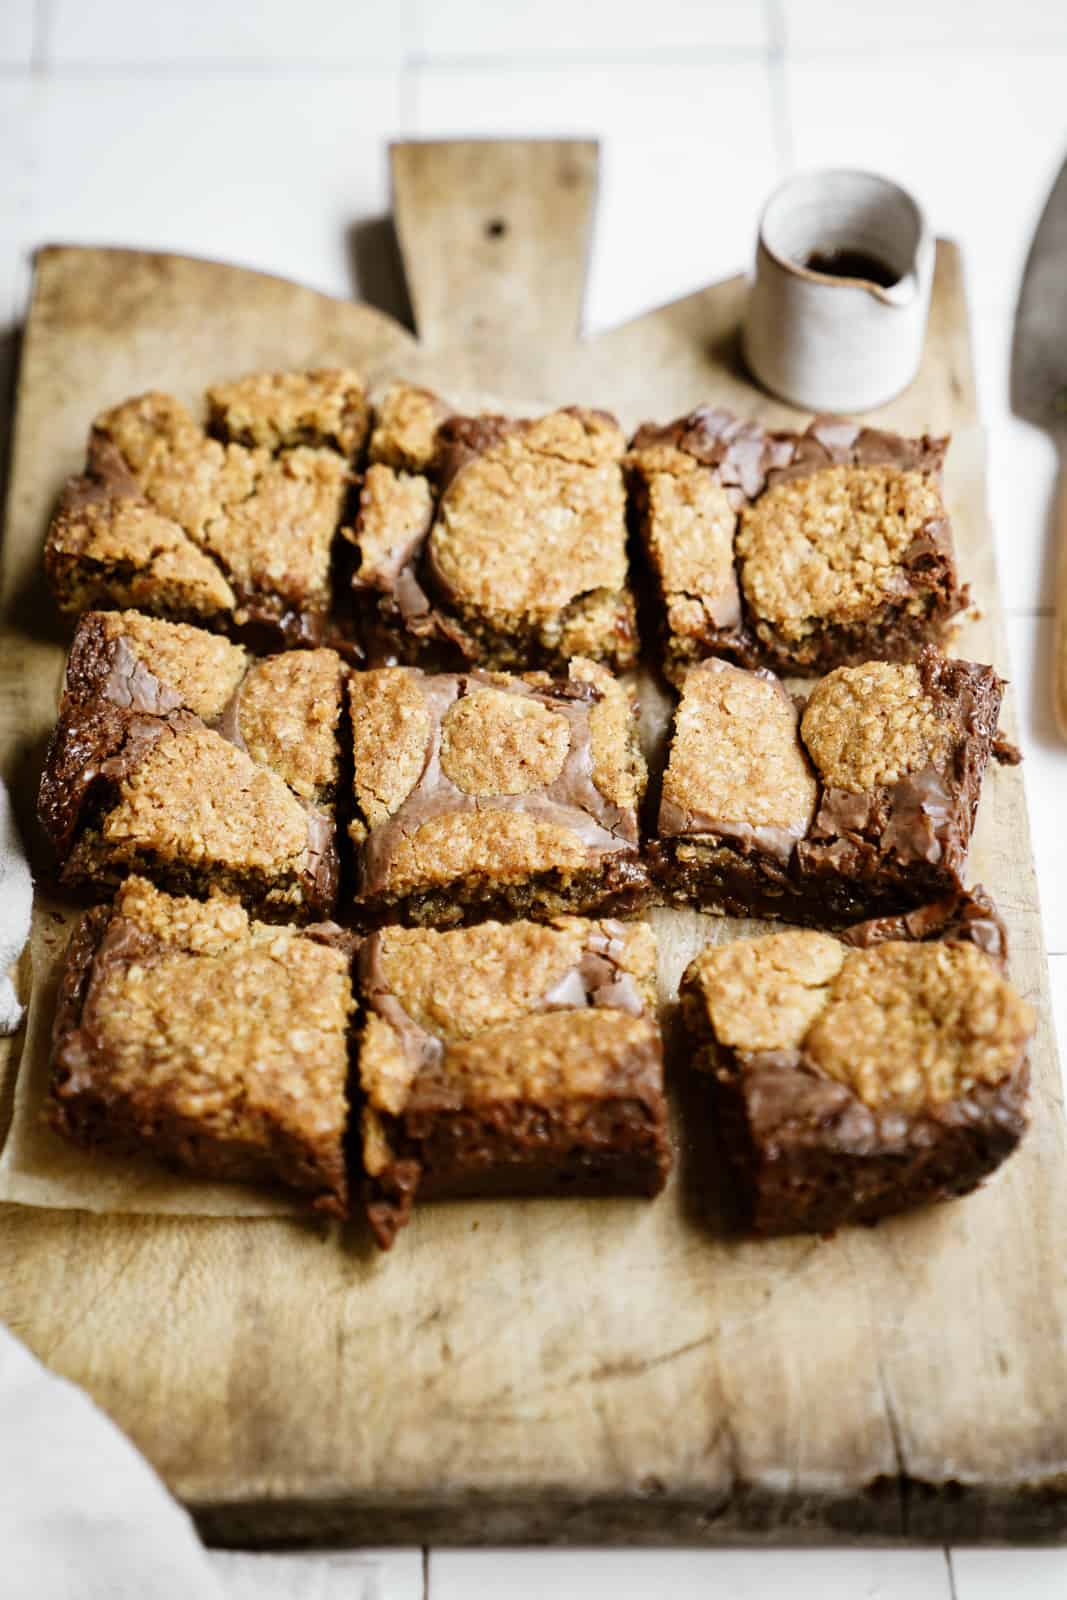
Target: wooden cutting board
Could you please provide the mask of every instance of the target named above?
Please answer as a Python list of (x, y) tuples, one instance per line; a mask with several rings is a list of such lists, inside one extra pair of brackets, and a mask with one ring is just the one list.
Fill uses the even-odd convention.
[[(1047, 982), (1021, 777), (1016, 770), (990, 771), (972, 866), (997, 897), (1011, 929), (1014, 978), (1038, 1009), (1033, 1128), (1019, 1154), (983, 1192), (962, 1202), (832, 1238), (748, 1242), (725, 1235), (716, 1218), (716, 1176), (691, 1102), (674, 1180), (658, 1201), (534, 1202), (426, 1206), (388, 1259), (374, 1253), (361, 1235), (310, 1222), (112, 1216), (11, 1206), (0, 1209), (0, 1314), (49, 1365), (89, 1389), (219, 1542), (364, 1541), (943, 1539), (1059, 1537), (1067, 1523), (1067, 1299), (1061, 1239), (1067, 1208), (1060, 1083), (1049, 1026)], [(420, 340), (377, 312), (244, 270), (167, 255), (52, 247), (39, 256), (22, 364), (3, 574), (3, 764), (28, 815), (61, 668), (63, 636), (43, 590), (39, 554), (50, 505), (65, 474), (79, 467), (89, 417), (124, 395), (159, 386), (193, 401), (207, 380), (256, 368), (353, 362), (374, 375), (408, 372), (456, 393), (613, 406), (627, 425), (712, 400), (791, 424), (798, 415), (752, 388), (736, 355), (744, 281), (726, 281), (587, 342), (577, 337), (596, 180), (596, 148), (585, 143), (400, 145), (393, 153), (396, 215)], [(880, 419), (907, 429), (953, 430), (948, 489), (966, 574), (984, 614), (965, 628), (958, 648), (1007, 672), (958, 252), (941, 243), (923, 373)], [(743, 926), (657, 912), (668, 983), (687, 949)], [(6, 1044), (8, 1098), (20, 1039)]]

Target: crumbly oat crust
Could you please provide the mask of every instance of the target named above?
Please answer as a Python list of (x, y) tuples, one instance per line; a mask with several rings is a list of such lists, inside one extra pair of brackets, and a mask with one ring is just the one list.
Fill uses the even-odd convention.
[(108, 602), (120, 606), (154, 605), (173, 614), (207, 618), (234, 610), (236, 594), (215, 563), (201, 551), (177, 523), (152, 508), (147, 502), (111, 494), (85, 478), (69, 482), (48, 532), (45, 551), (46, 573), (60, 609), (73, 614)]
[(772, 1051), (800, 1047), (812, 1024), (827, 1005), (831, 985), (842, 968), (846, 952), (838, 940), (826, 934), (805, 930), (794, 930), (705, 948), (689, 967), (683, 981), (700, 989), (715, 1037), (722, 1044), (744, 1051)]
[(740, 598), (734, 566), (734, 539), (738, 511), (719, 476), (684, 451), (663, 443), (629, 452), (627, 466), (641, 481), (642, 530), (647, 553), (659, 586), (669, 636), (701, 638), (709, 632), (739, 626), (741, 619)]
[(343, 671), (339, 656), (330, 649), (288, 652), (253, 663), (241, 686), (238, 712), (240, 737), (253, 760), (277, 773), (295, 794), (307, 800), (331, 800), (336, 793), (339, 769), (338, 729), (341, 712)]
[(759, 631), (761, 623), (788, 642), (800, 642), (824, 623), (846, 624), (872, 617), (887, 603), (899, 603), (910, 587), (907, 560), (909, 550), (945, 512), (939, 491), (925, 474), (882, 466), (831, 466), (804, 478), (790, 478), (767, 489), (754, 505), (743, 508), (736, 543), (743, 591)]
[(978, 1085), (996, 1086), (1016, 1071), (1035, 1022), (1031, 1008), (1017, 996), (990, 958), (970, 943), (909, 943), (890, 941), (870, 949), (850, 951), (806, 1041), (806, 1055), (822, 1073), (848, 1085), (867, 1106), (914, 1114), (928, 1106), (939, 1107), (969, 1093)]
[(358, 458), (366, 441), (370, 423), (370, 412), (363, 380), (355, 371), (343, 369), (322, 369), (306, 372), (255, 373), (245, 378), (212, 386), (207, 391), (210, 427), (230, 441), (272, 450), (301, 445), (332, 448), (349, 458)]
[(437, 429), (450, 413), (441, 399), (429, 390), (405, 383), (397, 383), (390, 386), (376, 403), (374, 425), (369, 450), (370, 460), (404, 472), (421, 473), (430, 467), (435, 457)]
[(389, 466), (375, 463), (369, 467), (364, 477), (357, 523), (352, 540), (358, 547), (359, 563), (355, 575), (355, 586), (391, 592), (400, 575), (416, 558), (428, 535), (434, 515), (433, 494), (426, 478), (401, 472)]
[(431, 713), (422, 688), (422, 674), (413, 669), (385, 668), (354, 674), (348, 682), (353, 742), (355, 799), (361, 815), (352, 821), (352, 837), (358, 842), (397, 811), (416, 786), (426, 764), (431, 728)]
[(895, 781), (906, 774), (944, 765), (954, 734), (925, 691), (918, 667), (912, 664), (895, 664), (873, 661), (861, 666), (838, 668), (816, 684), (806, 704), (801, 723), (802, 738), (825, 784), (856, 794)]
[(92, 1145), (147, 1149), (208, 1175), (278, 1179), (317, 1192), (317, 1204), (343, 1215), (347, 1201), (342, 1140), (347, 1120), (348, 1024), (354, 1007), (345, 956), (290, 929), (253, 922), (236, 902), (216, 895), (206, 902), (164, 895), (142, 879), (132, 878), (121, 886), (85, 973), (69, 973), (81, 991), (80, 1004), (67, 994), (60, 1013), (53, 1067), (51, 1118), (60, 1131)]
[(805, 836), (815, 809), (817, 787), (797, 734), (797, 712), (777, 680), (762, 674), (748, 673), (719, 661), (708, 661), (691, 668), (685, 679), (661, 795), (660, 834), (711, 833), (749, 837), (762, 828), (780, 836), (778, 853), (789, 854), (789, 843)]
[(208, 723), (220, 716), (248, 669), (248, 658), (244, 648), (189, 624), (175, 623), (131, 611), (93, 613), (84, 619), (82, 627), (98, 624), (106, 641), (123, 641), (143, 667), (177, 696), (180, 704)]
[(500, 689), (482, 686), (454, 703), (447, 709), (441, 722), (440, 765), (445, 776), (469, 795), (516, 795), (547, 787), (560, 776), (570, 745), (570, 725), (567, 718), (535, 699), (519, 698)]

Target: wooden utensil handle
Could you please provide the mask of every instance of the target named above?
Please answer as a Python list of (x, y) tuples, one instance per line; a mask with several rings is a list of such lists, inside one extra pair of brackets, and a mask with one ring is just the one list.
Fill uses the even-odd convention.
[(395, 221), (420, 339), (423, 344), (438, 348), (501, 346), (569, 342), (578, 338), (597, 183), (598, 147), (593, 141), (450, 141), (393, 144), (390, 151)]
[(1053, 636), (1053, 706), (1059, 733), (1067, 740), (1067, 433), (1059, 441), (1060, 470), (1056, 486), (1052, 524), (1056, 564)]

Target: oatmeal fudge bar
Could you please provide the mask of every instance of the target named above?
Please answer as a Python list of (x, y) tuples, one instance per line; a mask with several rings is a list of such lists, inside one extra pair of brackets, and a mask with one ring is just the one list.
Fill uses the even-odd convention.
[(612, 416), (572, 407), (532, 420), (510, 420), (501, 416), (448, 417), (442, 403), (429, 392), (401, 385), (388, 392), (378, 410), (353, 538), (358, 556), (353, 582), (365, 634), (375, 638), (371, 659), (410, 661), (436, 658), (437, 664), (561, 668), (578, 654), (624, 669), (637, 661), (635, 609), (628, 585), (626, 509), (622, 463), (626, 442)]
[(175, 890), (200, 893), (217, 886), (264, 913), (301, 919), (330, 913), (336, 896), (338, 862), (333, 815), (339, 780), (338, 725), (341, 717), (344, 670), (337, 654), (325, 649), (288, 652), (265, 659), (251, 658), (241, 646), (197, 628), (129, 612), (90, 612), (80, 620), (68, 661), (59, 716), (47, 755), (38, 804), (41, 820), (55, 846), (66, 884), (108, 887), (137, 871)]
[(996, 734), (1003, 684), (991, 668), (948, 659), (927, 645), (916, 663), (874, 662), (836, 669), (814, 686), (801, 713), (779, 680), (764, 670), (748, 671), (711, 659), (691, 668), (684, 681), (662, 788), (657, 839), (650, 851), (667, 898), (709, 910), (833, 926), (876, 914), (901, 912), (960, 887), (984, 774)]
[(347, 955), (294, 929), (255, 922), (235, 900), (215, 894), (205, 902), (166, 895), (141, 878), (131, 877), (120, 887), (113, 906), (97, 906), (82, 918), (67, 952), (54, 1028), (49, 1120), (58, 1131), (83, 1146), (125, 1154), (146, 1153), (202, 1177), (278, 1183), (300, 1190), (319, 1209), (343, 1217), (348, 1209), (344, 1140), (348, 1115), (349, 1021), (354, 1007)]
[(347, 514), (348, 496), (370, 423), (363, 382), (351, 371), (258, 374), (207, 391), (207, 428), (169, 394), (150, 393), (127, 401), (98, 416), (91, 430), (85, 474), (68, 482), (47, 535), (45, 554), (46, 573), (61, 610), (74, 613), (101, 606), (134, 606), (175, 619), (193, 621), (273, 646), (321, 643), (328, 629), (334, 537)]
[(636, 434), (628, 459), (639, 528), (656, 587), (665, 635), (665, 671), (675, 679), (691, 660), (715, 653), (745, 666), (765, 665), (787, 674), (811, 675), (869, 659), (912, 660), (925, 642), (943, 642), (949, 623), (967, 601), (959, 582), (940, 478), (948, 440), (923, 436), (912, 440), (830, 417), (816, 418), (803, 434), (773, 433), (705, 408), (662, 429), (647, 426)]
[(721, 1150), (735, 1178), (743, 1221), (760, 1233), (827, 1232), (846, 1222), (871, 1222), (899, 1210), (968, 1193), (1012, 1153), (1027, 1127), (1028, 1045), (1034, 1026), (1033, 1012), (1008, 983), (997, 955), (986, 948), (991, 929), (1004, 948), (989, 901), (956, 898), (914, 915), (918, 943), (906, 919), (894, 937), (867, 925), (839, 938), (811, 930), (796, 930), (706, 948), (688, 967), (679, 992), (695, 1066), (709, 1075)]
[(491, 922), (446, 932), (391, 927), (367, 937), (359, 954), (360, 985), (366, 1016), (359, 1053), (366, 1208), (379, 1244), (388, 1249), (417, 1198), (469, 1195), (622, 1192), (653, 1195), (663, 1186), (670, 1163), (661, 1045), (655, 1006), (656, 945), (648, 926), (561, 917), (548, 924)]
[(354, 754), (355, 817), (349, 827), (357, 853), (356, 918), (366, 926), (388, 921), (445, 925), (499, 915), (551, 916), (564, 911), (622, 914), (644, 904), (649, 882), (639, 851), (638, 807), (646, 780), (632, 705), (626, 691), (601, 665), (576, 659), (563, 680), (540, 674), (429, 674), (413, 668), (385, 668), (354, 674), (348, 679)]

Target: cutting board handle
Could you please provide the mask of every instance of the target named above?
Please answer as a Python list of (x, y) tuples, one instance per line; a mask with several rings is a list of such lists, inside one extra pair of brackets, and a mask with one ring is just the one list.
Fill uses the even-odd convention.
[(390, 150), (395, 222), (420, 340), (435, 349), (521, 346), (529, 350), (532, 342), (571, 343), (579, 337), (597, 183), (598, 147), (594, 141), (416, 141), (394, 144)]

